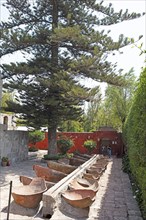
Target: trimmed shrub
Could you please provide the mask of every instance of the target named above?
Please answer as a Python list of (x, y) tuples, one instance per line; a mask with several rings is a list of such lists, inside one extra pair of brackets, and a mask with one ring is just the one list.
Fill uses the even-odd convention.
[(44, 155), (44, 159), (47, 160), (58, 160), (64, 158), (64, 156), (59, 154), (55, 155), (50, 155), (46, 154), (48, 155)]
[(59, 150), (60, 150), (62, 154), (66, 154), (67, 152), (74, 144), (73, 140), (69, 138), (64, 135), (60, 135), (58, 138), (57, 142), (57, 146)]
[(96, 142), (92, 140), (87, 140), (84, 142), (84, 146), (89, 152), (89, 153), (93, 152), (91, 151), (96, 148)]

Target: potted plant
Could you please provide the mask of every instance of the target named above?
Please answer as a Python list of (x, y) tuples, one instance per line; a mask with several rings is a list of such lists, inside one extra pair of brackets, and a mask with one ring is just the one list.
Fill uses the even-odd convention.
[(60, 150), (62, 154), (66, 154), (67, 152), (74, 144), (73, 140), (68, 137), (64, 136), (65, 135), (60, 135), (58, 138), (57, 142), (57, 146), (59, 150)]
[(96, 148), (96, 142), (92, 140), (86, 140), (84, 143), (84, 147), (87, 149), (90, 154), (91, 154), (92, 150)]
[(2, 157), (1, 161), (2, 165), (2, 166), (6, 166), (9, 165), (9, 161), (8, 157)]

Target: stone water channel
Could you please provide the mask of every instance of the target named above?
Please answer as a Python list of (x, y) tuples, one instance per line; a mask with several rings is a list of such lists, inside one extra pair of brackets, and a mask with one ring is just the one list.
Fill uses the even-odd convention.
[[(130, 182), (128, 176), (122, 172), (121, 167), (121, 159), (113, 158), (108, 160), (108, 165), (106, 170), (101, 176), (99, 180), (99, 189), (96, 194), (95, 200), (90, 207), (82, 209), (80, 208), (76, 208), (68, 204), (62, 197), (62, 193), (68, 189), (69, 184), (73, 179), (78, 178), (82, 178), (83, 174), (102, 156), (99, 155), (94, 155), (93, 157), (82, 164), (75, 170), (57, 183), (45, 192), (38, 208), (34, 209), (23, 208), (15, 203), (11, 197), (11, 202), (9, 220), (15, 220), (19, 219), (28, 220), (40, 220), (44, 219), (59, 220), (69, 220), (73, 219), (80, 220), (86, 220), (84, 219), (92, 220), (96, 219), (103, 220), (142, 220), (141, 214), (132, 193)], [(4, 169), (0, 172), (0, 176), (2, 181), (0, 186), (4, 185), (0, 194), (1, 205), (0, 208), (1, 212), (0, 215), (0, 219), (4, 220), (7, 219), (7, 208), (9, 186), (4, 186), (11, 180), (13, 180), (13, 185), (18, 186), (20, 185), (19, 176), (24, 175), (32, 177), (36, 177), (32, 168), (34, 164), (38, 164), (42, 166), (46, 167), (46, 164), (42, 163), (41, 159), (34, 159), (32, 160), (26, 161), (20, 164), (17, 164), (12, 167), (8, 167)]]
[[(58, 209), (64, 210), (68, 210), (70, 214), (71, 213), (75, 212), (76, 213), (76, 217), (85, 217), (85, 212), (86, 214), (86, 218), (87, 216), (88, 209), (82, 209), (82, 210), (71, 207), (61, 198), (61, 194), (68, 189), (68, 187), (72, 180), (76, 179), (77, 178), (82, 178), (83, 174), (87, 172), (85, 171), (90, 168), (92, 165), (96, 163), (96, 161), (101, 157), (98, 155), (94, 155), (94, 156), (81, 165), (79, 167), (69, 174), (67, 176), (57, 183), (46, 192), (43, 195), (43, 207), (42, 212), (44, 217), (52, 216), (54, 212)], [(66, 207), (68, 206), (68, 208)], [(82, 213), (83, 211), (83, 215)]]
[[(36, 209), (32, 209), (24, 208), (19, 205), (16, 204), (13, 200), (13, 198), (11, 199), (12, 203), (10, 209), (10, 215), (9, 219), (11, 219), (11, 216), (14, 216), (16, 211), (17, 210), (19, 209), (19, 214), (23, 213), (22, 214), (22, 219), (24, 215), (25, 217), (24, 219), (29, 219), (30, 216), (34, 215), (36, 219), (38, 217), (41, 219), (51, 219), (56, 212), (57, 211), (61, 210), (64, 212), (63, 210), (67, 210), (73, 214), (78, 218), (79, 217), (87, 217), (89, 212), (89, 208), (83, 209), (73, 207), (68, 204), (62, 199), (61, 194), (68, 189), (68, 186), (70, 182), (74, 179), (78, 178), (82, 178), (83, 174), (87, 172), (85, 171), (90, 168), (100, 157), (99, 155), (95, 155), (88, 159), (88, 161), (86, 157), (86, 161), (79, 166), (72, 172), (49, 189), (43, 194), (42, 202), (41, 202), (39, 207)], [(20, 175), (26, 175), (26, 170), (25, 173), (21, 172), (19, 172), (17, 176), (18, 180), (16, 185), (14, 180), (13, 184), (13, 187), (18, 186), (21, 184), (19, 179)], [(1, 213), (4, 212), (6, 217), (7, 208), (9, 207), (5, 206)], [(33, 173), (33, 176), (29, 171), (31, 177), (35, 177)], [(9, 189), (7, 185), (7, 188), (7, 196)], [(34, 160), (34, 164), (38, 164), (35, 162)], [(47, 164), (43, 164), (44, 167)], [(26, 218), (27, 214), (29, 218)], [(10, 179), (12, 179), (11, 176), (10, 174)], [(64, 215), (63, 213), (63, 217), (64, 219)], [(4, 219), (3, 217), (0, 219)], [(19, 163), (18, 166), (19, 168)], [(6, 200), (5, 203), (6, 205)], [(65, 208), (68, 207), (67, 209)], [(14, 211), (14, 215), (13, 214)]]

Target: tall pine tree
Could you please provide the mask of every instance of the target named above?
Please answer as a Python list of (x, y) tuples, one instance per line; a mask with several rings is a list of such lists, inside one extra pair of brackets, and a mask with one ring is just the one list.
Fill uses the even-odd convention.
[(88, 89), (80, 85), (80, 76), (86, 79), (91, 78), (98, 81), (102, 81), (113, 84), (119, 85), (123, 83), (121, 75), (114, 75), (115, 66), (106, 60), (109, 53), (127, 45), (131, 42), (121, 34), (117, 43), (103, 31), (99, 31), (98, 27), (102, 25), (111, 25), (125, 20), (129, 20), (140, 16), (140, 14), (133, 13), (129, 15), (128, 11), (116, 13), (110, 4), (104, 7), (103, 3), (95, 0), (68, 1), (58, 0), (36, 0), (32, 1), (24, 0), (7, 0), (5, 5), (8, 9), (10, 14), (8, 22), (1, 22), (1, 47), (0, 51), (2, 56), (20, 51), (26, 56), (26, 62), (21, 62), (1, 65), (3, 78), (7, 78), (7, 82), (4, 86), (18, 91), (20, 100), (18, 103), (9, 102), (9, 109), (21, 114), (28, 126), (38, 127), (48, 125), (49, 154), (54, 154), (57, 152), (56, 139), (56, 130), (60, 122), (67, 119), (76, 119), (82, 114), (82, 110), (81, 106), (84, 100), (88, 99)]

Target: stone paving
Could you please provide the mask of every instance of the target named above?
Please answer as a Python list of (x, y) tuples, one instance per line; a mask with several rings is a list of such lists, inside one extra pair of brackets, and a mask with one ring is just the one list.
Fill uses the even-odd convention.
[(141, 213), (139, 209), (136, 201), (133, 195), (129, 178), (127, 174), (123, 173), (121, 169), (122, 165), (122, 161), (121, 159), (113, 158), (109, 163), (107, 169), (103, 175), (100, 179), (99, 184), (99, 190), (96, 195), (96, 199), (95, 201), (90, 208), (89, 217), (88, 219), (93, 220), (93, 219), (106, 220), (142, 220)]
[[(99, 181), (99, 189), (96, 194), (96, 198), (92, 205), (91, 205), (88, 213), (88, 217), (80, 218), (79, 216), (73, 215), (75, 213), (70, 209), (66, 210), (66, 212), (62, 212), (58, 208), (50, 218), (52, 220), (72, 220), (70, 219), (79, 220), (142, 220), (141, 213), (139, 209), (136, 201), (133, 196), (130, 181), (128, 175), (122, 172), (121, 168), (122, 166), (122, 160), (117, 158), (110, 159), (106, 170), (101, 177)], [(36, 176), (32, 168), (32, 164), (40, 164), (46, 167), (46, 164), (42, 163), (40, 154), (38, 154), (38, 157), (33, 159), (16, 164), (12, 165), (9, 167), (0, 167), (0, 220), (7, 220), (7, 209), (9, 194), (9, 183), (12, 179), (13, 183), (13, 186), (20, 185), (19, 175), (26, 175), (31, 177)], [(16, 206), (11, 196), (11, 204), (10, 209), (9, 220), (39, 220), (48, 219), (42, 217), (41, 211), (37, 210), (32, 211), (27, 209), (27, 216), (24, 212), (23, 208)]]

